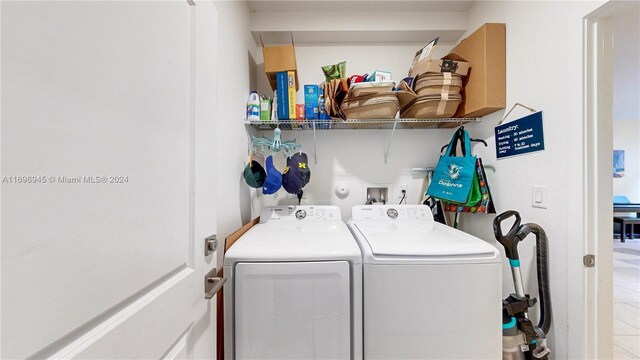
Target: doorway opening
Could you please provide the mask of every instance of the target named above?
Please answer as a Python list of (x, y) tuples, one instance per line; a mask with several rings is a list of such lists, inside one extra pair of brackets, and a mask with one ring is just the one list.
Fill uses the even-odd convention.
[(614, 218), (613, 263), (613, 354), (615, 359), (640, 358), (640, 101), (640, 6), (636, 1), (624, 11), (616, 11), (612, 14), (613, 50), (613, 112), (612, 116), (613, 138), (613, 185)]

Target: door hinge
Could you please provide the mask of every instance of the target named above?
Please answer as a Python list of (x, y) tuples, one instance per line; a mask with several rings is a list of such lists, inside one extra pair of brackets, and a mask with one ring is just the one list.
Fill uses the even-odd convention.
[(216, 235), (215, 234), (205, 238), (205, 249), (204, 253), (206, 257), (207, 256), (214, 253), (217, 249), (217, 244), (218, 244)]
[(583, 257), (583, 263), (585, 267), (590, 268), (595, 266), (595, 255), (591, 254), (588, 254)]

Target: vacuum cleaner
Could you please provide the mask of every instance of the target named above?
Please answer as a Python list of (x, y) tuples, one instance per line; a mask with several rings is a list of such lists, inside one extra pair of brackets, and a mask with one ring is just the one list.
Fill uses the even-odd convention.
[[(550, 350), (546, 346), (546, 336), (550, 329), (552, 318), (550, 295), (549, 289), (547, 237), (543, 228), (536, 224), (528, 223), (521, 226), (521, 218), (519, 213), (515, 211), (506, 211), (495, 218), (493, 224), (494, 233), (498, 242), (503, 245), (512, 271), (515, 293), (509, 295), (503, 302), (503, 360), (520, 360), (549, 359)], [(536, 256), (539, 303), (539, 323), (535, 326), (528, 316), (528, 310), (536, 305), (537, 299), (525, 294), (520, 267), (520, 261), (517, 248), (519, 243), (525, 239), (532, 232), (536, 238)], [(515, 221), (507, 234), (503, 234), (501, 224), (510, 217), (515, 217)]]

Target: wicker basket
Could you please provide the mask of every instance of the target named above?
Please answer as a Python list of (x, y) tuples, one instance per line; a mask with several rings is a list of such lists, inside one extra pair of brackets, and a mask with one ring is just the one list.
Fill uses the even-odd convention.
[[(415, 100), (401, 110), (401, 118), (414, 118), (418, 119), (439, 118), (447, 118), (452, 117), (455, 113), (462, 100), (461, 95), (457, 94), (444, 94), (442, 95), (434, 95), (420, 96)], [(406, 123), (405, 126), (412, 127), (410, 123)]]
[(348, 97), (359, 97), (359, 96), (375, 94), (390, 92), (394, 89), (394, 82), (366, 82), (364, 83), (358, 83), (352, 84), (350, 88), (349, 87)]
[(356, 97), (346, 98), (342, 105), (342, 111), (346, 119), (395, 119), (397, 113), (399, 108), (399, 102), (397, 96), (392, 92), (383, 92), (383, 93), (364, 95)]
[(459, 94), (462, 89), (463, 84), (461, 75), (449, 73), (423, 73), (416, 78), (415, 93), (419, 96), (433, 95), (450, 94)]

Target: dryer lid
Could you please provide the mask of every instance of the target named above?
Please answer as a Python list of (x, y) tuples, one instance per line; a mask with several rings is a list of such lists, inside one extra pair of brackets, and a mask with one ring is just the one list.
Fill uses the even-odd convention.
[(340, 222), (327, 223), (311, 222), (306, 224), (286, 224), (282, 223), (270, 224), (257, 224), (247, 232), (231, 246), (225, 254), (225, 262), (250, 261), (308, 261), (349, 260), (356, 263), (361, 261), (360, 250), (355, 240), (344, 223)]
[(451, 258), (460, 257), (494, 257), (497, 251), (495, 247), (482, 240), (460, 231), (428, 219), (426, 220), (372, 221), (354, 221), (354, 225), (362, 234), (374, 255), (400, 256), (407, 257)]

